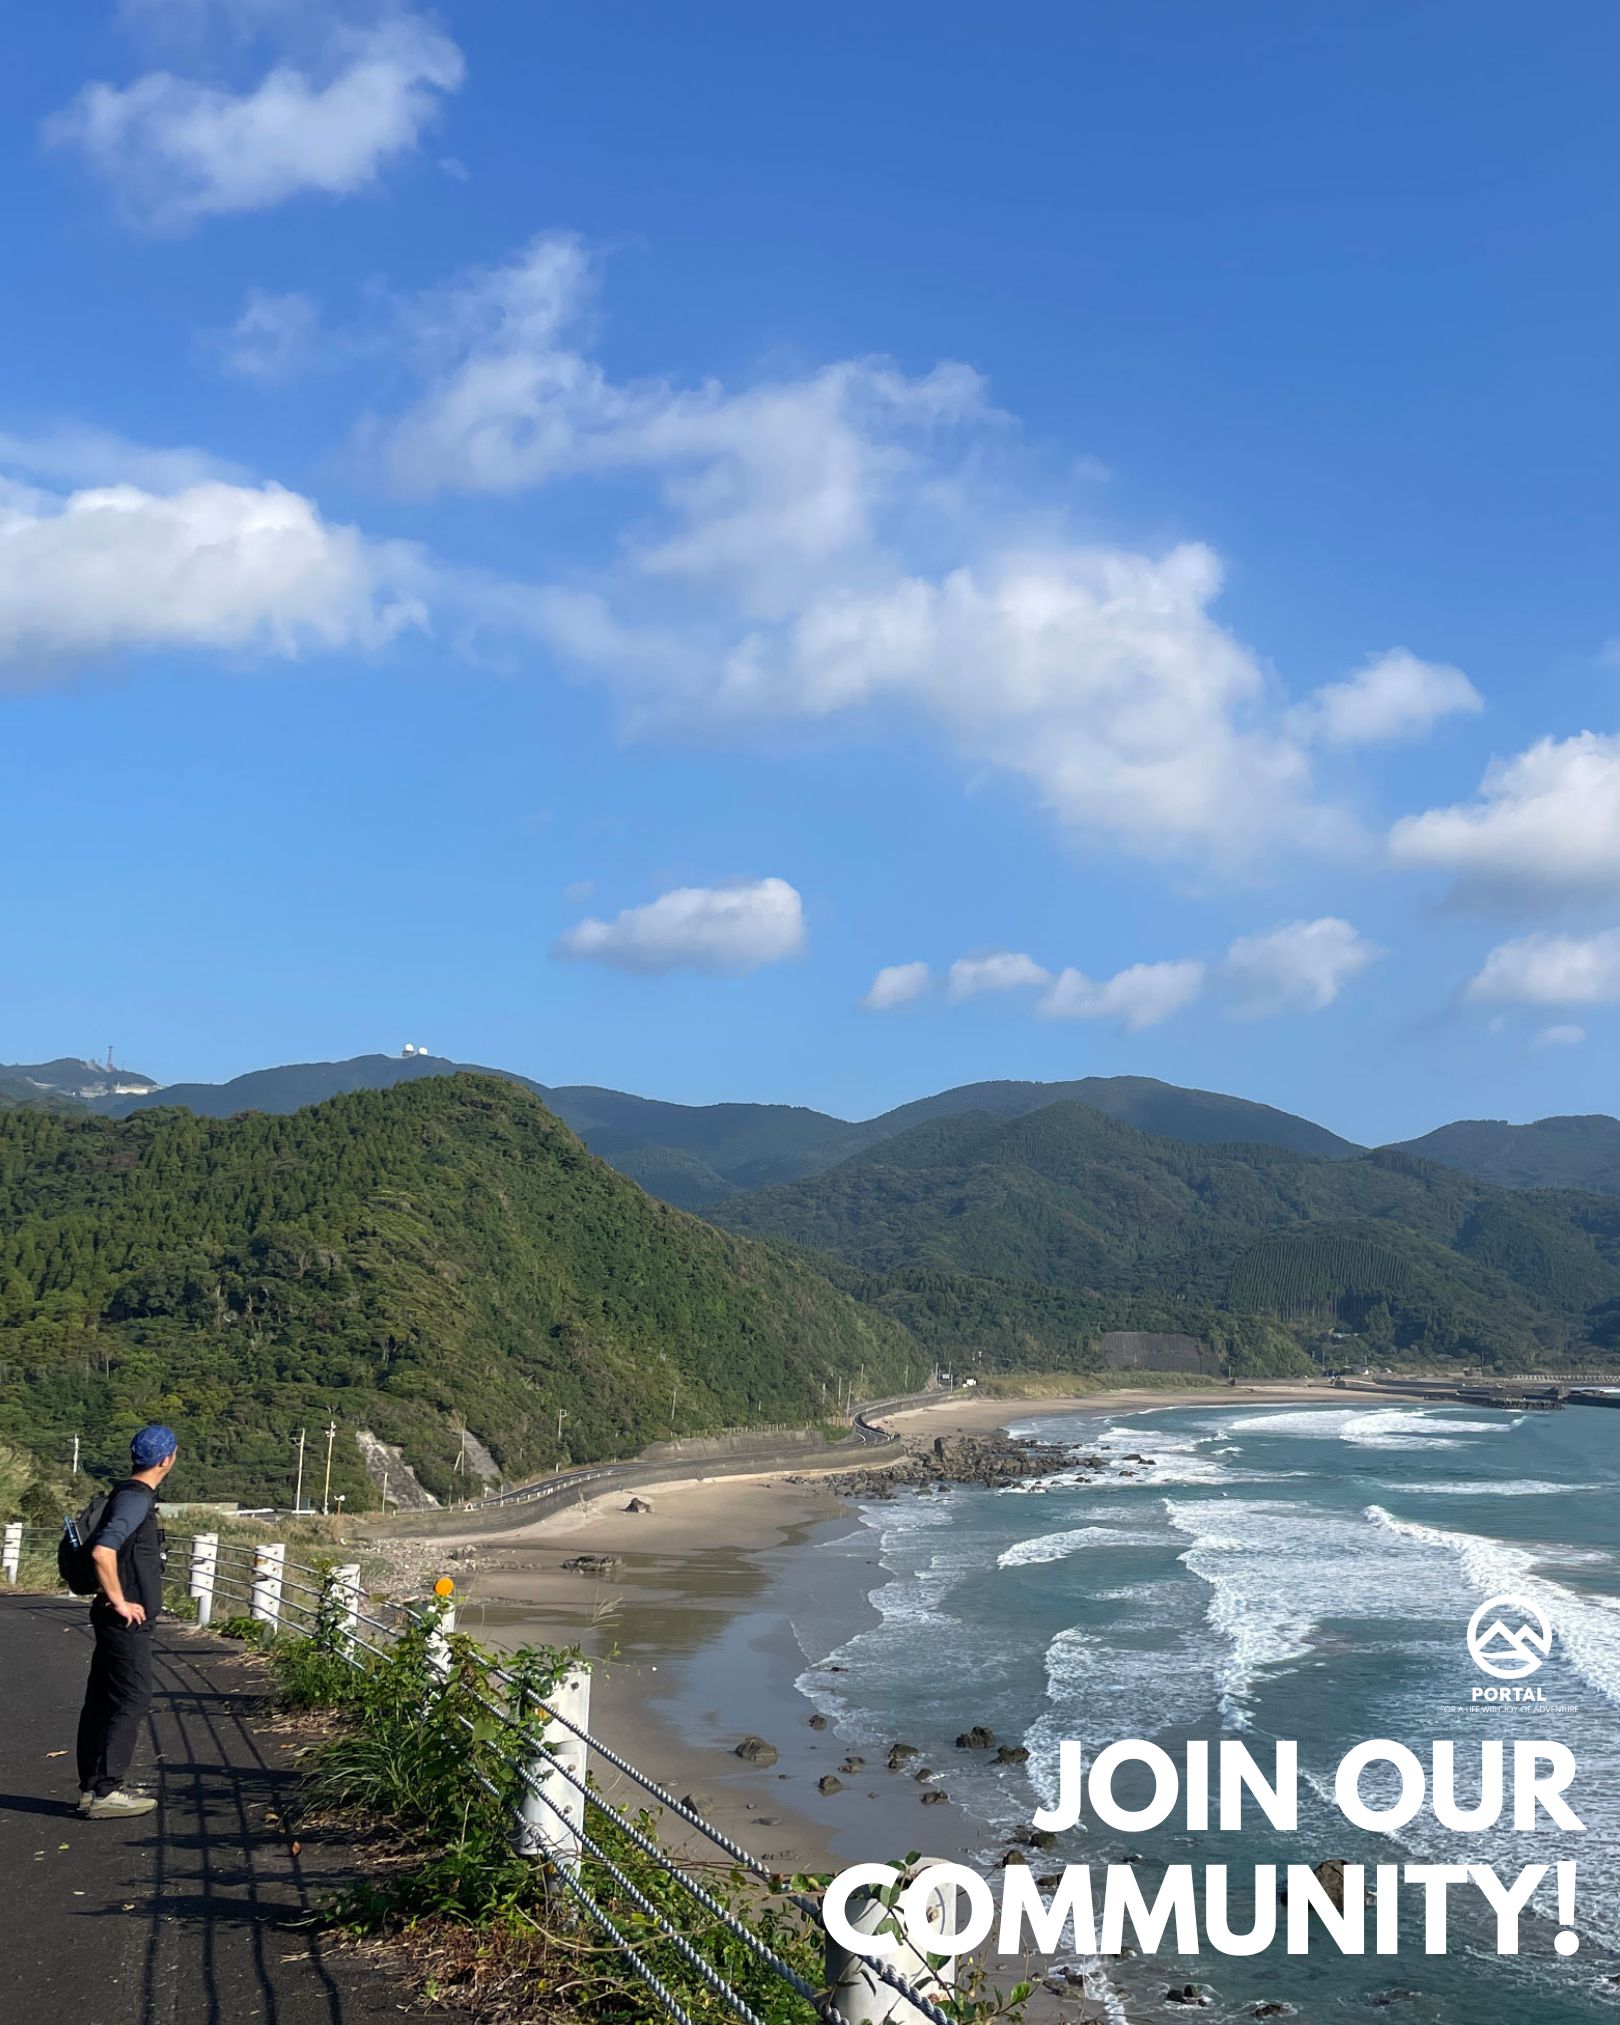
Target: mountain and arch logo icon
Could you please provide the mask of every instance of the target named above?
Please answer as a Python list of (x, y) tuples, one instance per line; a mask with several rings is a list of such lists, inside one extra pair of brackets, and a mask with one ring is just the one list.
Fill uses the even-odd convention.
[(1475, 1611), (1468, 1626), (1467, 1639), (1469, 1653), (1480, 1670), (1498, 1680), (1521, 1681), (1538, 1670), (1551, 1654), (1553, 1630), (1543, 1611), (1523, 1598), (1505, 1593), (1488, 1598)]

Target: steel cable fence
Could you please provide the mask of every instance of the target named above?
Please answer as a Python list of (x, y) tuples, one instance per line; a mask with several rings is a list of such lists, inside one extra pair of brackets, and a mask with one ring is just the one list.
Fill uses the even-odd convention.
[[(315, 1566), (286, 1560), (284, 1543), (225, 1541), (206, 1533), (168, 1537), (170, 1585), (183, 1547), (188, 1588), (204, 1627), (216, 1618), (215, 1601), (230, 1605), (230, 1616), (263, 1626), (266, 1640), (285, 1630), (310, 1640), (363, 1674), (397, 1659), (404, 1632), (421, 1633), (429, 1691), (462, 1693), (503, 1737), (486, 1739), (507, 1791), (468, 1758), (467, 1776), (504, 1807), (525, 1796), (516, 1826), (515, 1846), (548, 1862), (548, 1874), (678, 2025), (697, 2025), (686, 2005), (579, 1875), (583, 1851), (740, 2025), (764, 2025), (757, 2011), (585, 1826), (589, 1813), (599, 1815), (706, 1917), (730, 1935), (759, 1967), (828, 2025), (960, 2025), (939, 1996), (949, 1997), (950, 1962), (914, 1956), (933, 1987), (922, 1987), (879, 1957), (856, 1957), (860, 1975), (840, 1982), (836, 1995), (817, 1987), (640, 1825), (593, 1786), (586, 1767), (590, 1752), (630, 1781), (668, 1814), (703, 1837), (731, 1863), (821, 1929), (822, 1909), (806, 1892), (783, 1888), (783, 1879), (693, 1807), (680, 1800), (589, 1730), (588, 1677), (579, 1669), (546, 1693), (531, 1678), (476, 1647), (482, 1676), (506, 1687), (513, 1705), (504, 1707), (457, 1673), (449, 1643), (455, 1610), (444, 1600), (391, 1608), (393, 1622), (363, 1608), (358, 1564)], [(52, 1528), (14, 1525), (5, 1528), (6, 1575), (14, 1581), (19, 1557), (54, 1556), (57, 1535)], [(474, 1719), (455, 1710), (454, 1721), (474, 1734)], [(893, 2001), (871, 2000), (880, 1983)], [(550, 1825), (537, 1831), (536, 1808)]]

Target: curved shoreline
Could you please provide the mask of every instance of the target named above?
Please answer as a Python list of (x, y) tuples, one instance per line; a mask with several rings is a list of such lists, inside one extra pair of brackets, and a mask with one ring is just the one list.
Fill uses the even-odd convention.
[[(822, 1655), (803, 1651), (794, 1621), (815, 1613), (822, 1654), (879, 1619), (869, 1596), (883, 1578), (872, 1537), (836, 1487), (837, 1471), (818, 1472), (820, 1483), (780, 1466), (754, 1475), (694, 1476), (647, 1491), (648, 1512), (632, 1513), (623, 1487), (492, 1535), (474, 1527), (411, 1543), (413, 1553), (474, 1549), (477, 1570), (464, 1586), (461, 1626), (494, 1643), (580, 1644), (596, 1662), (591, 1723), (604, 1739), (678, 1798), (697, 1793), (709, 1818), (779, 1867), (824, 1869), (925, 1843), (937, 1854), (972, 1858), (994, 1838), (981, 1822), (953, 1803), (922, 1808), (915, 1782), (876, 1763), (842, 1774), (846, 1752), (832, 1731), (811, 1728), (814, 1705), (795, 1683)], [(1178, 1389), (1145, 1388), (1031, 1399), (949, 1397), (882, 1418), (906, 1439), (900, 1455), (941, 1435), (974, 1434), (1047, 1416), (1112, 1415), (1246, 1403), (1377, 1404), (1378, 1399), (1313, 1385), (1258, 1384)], [(733, 1747), (749, 1731), (766, 1736), (780, 1755), (769, 1770), (736, 1759)], [(583, 1573), (563, 1565), (581, 1555), (612, 1557), (611, 1569)], [(875, 1457), (851, 1455), (846, 1468), (870, 1471)], [(843, 1790), (823, 1795), (817, 1781), (840, 1777)], [(938, 1783), (948, 1793), (948, 1763)]]

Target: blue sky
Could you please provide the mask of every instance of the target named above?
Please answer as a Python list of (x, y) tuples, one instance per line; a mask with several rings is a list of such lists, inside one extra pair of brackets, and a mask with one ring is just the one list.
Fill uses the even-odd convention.
[(1508, 6), (750, 7), (305, 4), (305, 0), (135, 0), (19, 15), (0, 88), (12, 312), (0, 330), (0, 701), (8, 954), (0, 1060), (104, 1050), (166, 1081), (419, 1043), (448, 1055), (687, 1100), (786, 1098), (853, 1115), (978, 1077), (1141, 1073), (1259, 1096), (1373, 1141), (1459, 1117), (1615, 1109), (1620, 957), (1620, 595), (1615, 590), (1616, 22), (1595, 5), (1538, 28)]

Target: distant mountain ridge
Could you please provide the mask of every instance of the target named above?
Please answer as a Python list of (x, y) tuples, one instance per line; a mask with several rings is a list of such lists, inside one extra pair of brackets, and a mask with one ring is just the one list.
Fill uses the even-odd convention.
[(1605, 1114), (1555, 1116), (1518, 1126), (1495, 1120), (1458, 1121), (1401, 1144), (1401, 1149), (1479, 1178), (1512, 1188), (1576, 1188), (1604, 1194), (1620, 1194), (1620, 1121)]
[(0, 1064), (0, 1103), (38, 1104), (50, 1107), (88, 1103), (107, 1098), (144, 1095), (159, 1088), (153, 1079), (138, 1073), (79, 1058), (64, 1057), (37, 1064)]
[[(205, 1116), (228, 1116), (243, 1110), (287, 1113), (340, 1094), (464, 1071), (501, 1076), (540, 1096), (598, 1155), (664, 1201), (700, 1212), (754, 1190), (808, 1178), (932, 1118), (981, 1113), (1016, 1118), (1055, 1102), (1077, 1102), (1148, 1133), (1194, 1145), (1247, 1143), (1273, 1146), (1311, 1158), (1352, 1159), (1366, 1150), (1310, 1120), (1255, 1101), (1136, 1076), (1092, 1077), (1056, 1082), (996, 1080), (963, 1085), (913, 1100), (868, 1120), (850, 1121), (800, 1105), (737, 1102), (694, 1107), (591, 1085), (551, 1086), (517, 1073), (415, 1052), (409, 1055), (368, 1054), (345, 1061), (292, 1064), (250, 1072), (223, 1083), (180, 1083), (161, 1088), (148, 1077), (69, 1058), (37, 1065), (0, 1065), (0, 1102), (70, 1110), (81, 1105), (116, 1118), (156, 1105), (179, 1105)], [(1569, 1188), (1620, 1195), (1620, 1120), (1596, 1114), (1513, 1125), (1497, 1121), (1458, 1121), (1396, 1147), (1500, 1186)]]
[(93, 1099), (91, 1108), (117, 1118), (158, 1105), (178, 1105), (205, 1116), (228, 1116), (247, 1109), (281, 1114), (349, 1092), (461, 1072), (499, 1074), (538, 1095), (599, 1156), (674, 1206), (700, 1211), (737, 1194), (817, 1174), (928, 1119), (977, 1112), (1015, 1118), (1058, 1101), (1078, 1102), (1140, 1129), (1198, 1144), (1252, 1141), (1319, 1158), (1349, 1158), (1363, 1150), (1308, 1120), (1244, 1098), (1180, 1087), (1145, 1077), (1088, 1078), (1054, 1083), (1006, 1080), (972, 1084), (926, 1096), (864, 1121), (847, 1121), (806, 1107), (742, 1102), (692, 1107), (594, 1086), (549, 1086), (512, 1072), (415, 1053), (407, 1056), (372, 1054), (341, 1062), (295, 1064), (248, 1073), (221, 1084), (186, 1083)]
[(981, 1112), (928, 1119), (821, 1174), (731, 1200), (709, 1212), (724, 1227), (845, 1262), (840, 1284), (899, 1319), (940, 1352), (957, 1340), (998, 1345), (1026, 1363), (1036, 1342), (1053, 1355), (1078, 1338), (1117, 1328), (1177, 1328), (1221, 1345), (1236, 1369), (1285, 1350), (1277, 1331), (1361, 1336), (1369, 1352), (1509, 1366), (1614, 1349), (1620, 1341), (1620, 1203), (1590, 1193), (1510, 1191), (1396, 1149), (1326, 1160), (1255, 1142), (1198, 1143), (1151, 1135), (1071, 1099), (1010, 1117)]

